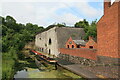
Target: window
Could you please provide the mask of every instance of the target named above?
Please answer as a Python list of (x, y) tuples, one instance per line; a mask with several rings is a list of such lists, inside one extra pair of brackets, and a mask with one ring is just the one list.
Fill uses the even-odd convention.
[(69, 45), (67, 45), (67, 48), (69, 48)]
[(89, 46), (90, 49), (93, 49), (93, 46)]
[(49, 56), (51, 54), (51, 50), (49, 48)]
[(74, 48), (74, 45), (72, 45), (72, 48)]
[(42, 53), (44, 51), (43, 47), (42, 49)]
[(52, 43), (51, 38), (49, 40), (49, 45)]

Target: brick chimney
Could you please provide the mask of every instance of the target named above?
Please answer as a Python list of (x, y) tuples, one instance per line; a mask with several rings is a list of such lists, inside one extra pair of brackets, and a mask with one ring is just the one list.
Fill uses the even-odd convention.
[(91, 38), (93, 37), (89, 36), (89, 40), (93, 39)]
[(106, 13), (107, 9), (109, 9), (110, 6), (111, 8), (111, 0), (104, 0), (104, 15)]

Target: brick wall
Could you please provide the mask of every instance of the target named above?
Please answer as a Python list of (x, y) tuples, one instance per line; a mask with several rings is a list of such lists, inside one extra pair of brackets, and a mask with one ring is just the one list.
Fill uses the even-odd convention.
[(118, 36), (119, 38), (119, 43), (118, 41), (119, 47), (119, 52), (118, 50), (119, 56), (120, 58), (120, 1), (119, 3), (119, 12), (118, 17), (119, 15), (118, 20), (119, 27), (118, 31), (119, 29), (118, 33), (119, 32)]
[(66, 54), (74, 56), (81, 57), (88, 59), (96, 60), (97, 59), (96, 56), (97, 58), (96, 50), (94, 49), (70, 49), (64, 48), (60, 48), (59, 50), (61, 54)]
[(96, 53), (100, 56), (106, 56), (116, 58), (120, 57), (118, 55), (118, 46), (119, 44), (120, 46), (120, 42), (118, 45), (118, 40), (119, 42), (120, 40), (120, 34), (119, 36), (119, 40), (118, 37), (118, 31), (119, 29), (120, 30), (119, 28), (118, 30), (118, 13), (120, 14), (120, 10), (119, 12), (118, 8), (120, 4), (120, 3), (116, 2), (114, 2), (110, 7), (108, 6), (109, 7), (105, 6), (106, 7), (108, 8), (105, 8), (105, 10), (104, 14), (100, 20), (98, 21), (97, 26), (97, 46), (98, 52)]

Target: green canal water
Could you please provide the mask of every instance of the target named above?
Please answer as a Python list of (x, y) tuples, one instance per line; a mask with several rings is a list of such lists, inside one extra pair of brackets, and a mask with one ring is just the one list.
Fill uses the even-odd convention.
[(43, 69), (38, 69), (38, 68), (35, 63), (35, 62), (30, 59), (28, 60), (28, 59), (23, 61), (19, 61), (18, 68), (18, 70), (14, 76), (14, 78), (74, 78), (72, 79), (76, 78), (80, 78), (80, 80), (81, 80), (83, 79), (79, 76), (61, 67), (57, 67), (59, 68), (56, 70), (54, 70), (50, 68), (48, 68), (43, 65), (40, 67)]

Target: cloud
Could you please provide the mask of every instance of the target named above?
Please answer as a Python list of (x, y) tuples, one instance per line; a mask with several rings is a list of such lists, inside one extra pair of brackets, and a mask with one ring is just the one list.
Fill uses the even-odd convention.
[(75, 6), (79, 11), (80, 9), (80, 11), (83, 15), (87, 17), (91, 18), (95, 17), (94, 18), (101, 15), (103, 12), (101, 8), (97, 8), (93, 7), (87, 2), (82, 2), (80, 3), (74, 3), (76, 4), (72, 6)]
[(2, 2), (102, 2), (104, 0), (2, 0)]
[[(17, 21), (18, 22), (22, 23), (26, 23), (31, 22), (31, 23), (41, 25), (47, 27), (47, 26), (56, 22), (59, 23), (65, 22), (68, 25), (73, 25), (78, 21), (83, 20), (84, 16), (88, 17), (86, 18), (97, 17), (99, 13), (100, 16), (100, 13), (101, 9), (97, 9), (88, 4), (88, 2), (72, 3), (74, 2), (63, 2), (65, 3), (61, 2), (62, 3), (54, 2), (3, 2), (2, 9), (3, 9), (2, 12), (2, 16), (5, 16), (10, 15), (14, 17)], [(61, 10), (61, 13), (57, 13), (57, 11), (60, 11)], [(65, 11), (61, 9), (66, 9)], [(75, 10), (76, 8), (77, 10), (77, 11)]]

